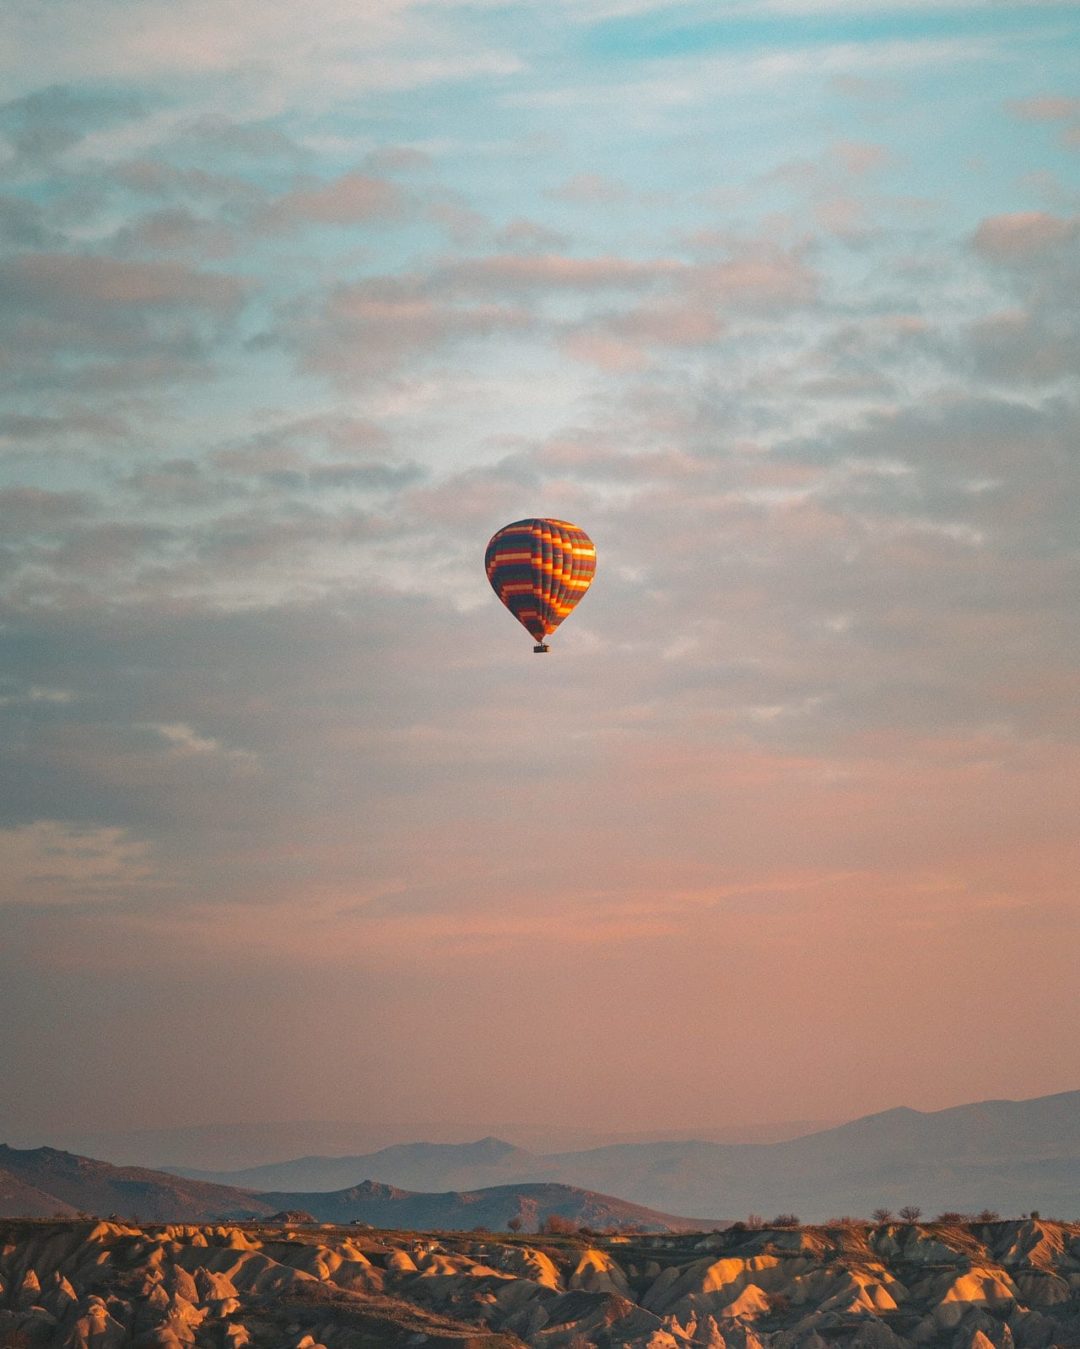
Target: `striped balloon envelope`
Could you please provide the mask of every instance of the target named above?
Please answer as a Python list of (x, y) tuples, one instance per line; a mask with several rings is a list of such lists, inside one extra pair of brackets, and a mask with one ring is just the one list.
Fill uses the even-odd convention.
[(588, 589), (595, 573), (596, 548), (584, 530), (566, 521), (544, 518), (532, 518), (514, 522), (500, 529), (487, 545), (485, 561), (488, 579), (499, 599), (535, 640), (534, 652), (548, 651), (544, 639), (569, 615)]

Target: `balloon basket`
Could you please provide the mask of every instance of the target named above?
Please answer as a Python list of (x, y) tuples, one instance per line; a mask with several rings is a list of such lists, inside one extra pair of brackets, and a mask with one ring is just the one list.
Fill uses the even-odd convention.
[(549, 645), (545, 643), (537, 643), (533, 649), (534, 653), (545, 653), (549, 651)]

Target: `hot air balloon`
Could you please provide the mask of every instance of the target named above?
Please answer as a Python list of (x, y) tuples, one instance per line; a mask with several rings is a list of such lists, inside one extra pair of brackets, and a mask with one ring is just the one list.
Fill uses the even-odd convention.
[(500, 529), (492, 538), (487, 547), (485, 560), (488, 579), (499, 599), (535, 640), (534, 653), (544, 653), (549, 649), (544, 639), (569, 615), (588, 589), (595, 571), (596, 550), (588, 535), (579, 527), (563, 520), (543, 518), (531, 518), (514, 522)]

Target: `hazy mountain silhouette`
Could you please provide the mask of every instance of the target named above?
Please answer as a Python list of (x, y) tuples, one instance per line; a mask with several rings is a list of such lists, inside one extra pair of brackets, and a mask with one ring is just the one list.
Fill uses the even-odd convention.
[(222, 1219), (267, 1218), (283, 1210), (308, 1211), (318, 1221), (340, 1223), (359, 1221), (390, 1228), (459, 1230), (485, 1226), (504, 1230), (510, 1218), (519, 1218), (526, 1230), (534, 1230), (544, 1218), (555, 1215), (592, 1228), (637, 1227), (651, 1231), (685, 1231), (713, 1225), (709, 1222), (667, 1215), (609, 1196), (561, 1184), (518, 1185), (434, 1194), (419, 1193), (370, 1180), (333, 1192), (257, 1191), (201, 1181), (134, 1167), (124, 1168), (50, 1148), (18, 1150), (0, 1144), (0, 1216), (46, 1217), (80, 1212), (140, 1219), (144, 1222), (202, 1222)]
[(737, 1215), (793, 1209), (809, 1220), (911, 1203), (930, 1209), (1029, 1211), (1032, 1207), (1058, 1214), (1080, 1213), (1080, 1091), (1021, 1101), (992, 1100), (929, 1113), (900, 1107), (790, 1141), (767, 1144), (719, 1144), (702, 1140), (620, 1144), (580, 1151), (537, 1154), (491, 1138), (465, 1145), (416, 1143), (350, 1157), (316, 1158), (200, 1178), (253, 1188), (331, 1189), (370, 1174), (405, 1188), (464, 1189), (529, 1182), (558, 1182), (619, 1195), (630, 1201), (666, 1211)]
[(307, 1156), (280, 1163), (223, 1173), (176, 1169), (178, 1174), (197, 1179), (243, 1186), (250, 1189), (328, 1190), (345, 1188), (356, 1183), (358, 1176), (376, 1176), (417, 1189), (449, 1189), (474, 1186), (476, 1175), (504, 1176), (511, 1173), (515, 1179), (528, 1179), (536, 1167), (544, 1171), (543, 1180), (550, 1169), (538, 1155), (491, 1136), (467, 1144), (419, 1143), (391, 1146), (372, 1153), (338, 1157)]
[(724, 1143), (773, 1142), (798, 1137), (832, 1126), (837, 1120), (765, 1121), (727, 1126), (701, 1126), (696, 1129), (598, 1130), (573, 1125), (548, 1126), (510, 1122), (467, 1126), (447, 1121), (406, 1124), (314, 1120), (223, 1123), (130, 1130), (88, 1130), (70, 1126), (31, 1135), (0, 1125), (0, 1134), (15, 1146), (34, 1147), (46, 1142), (55, 1148), (115, 1163), (194, 1173), (228, 1173), (306, 1157), (367, 1156), (379, 1150), (425, 1138), (444, 1143), (467, 1144), (486, 1131), (529, 1151), (542, 1154), (628, 1143), (697, 1139)]

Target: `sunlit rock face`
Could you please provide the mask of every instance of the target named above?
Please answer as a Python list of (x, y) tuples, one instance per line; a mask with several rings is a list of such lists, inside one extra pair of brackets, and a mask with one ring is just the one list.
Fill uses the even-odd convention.
[(703, 1234), (514, 1237), (485, 1233), (408, 1234), (307, 1225), (138, 1226), (65, 1220), (0, 1222), (0, 1345), (31, 1349), (366, 1349), (372, 1346), (480, 1349), (588, 1349), (905, 1349), (1043, 1349), (1080, 1343), (1080, 1225), (1026, 1220), (987, 1223), (844, 1225), (793, 1230), (733, 1230)]

